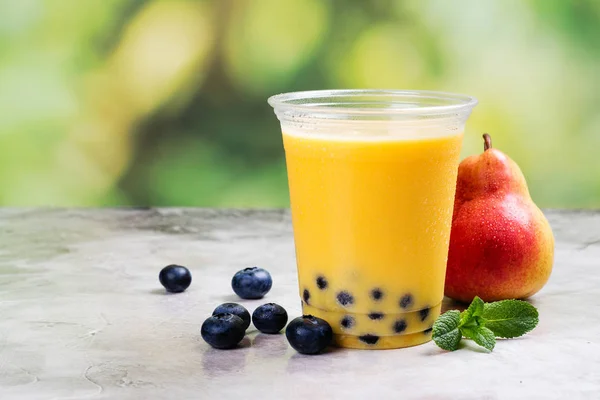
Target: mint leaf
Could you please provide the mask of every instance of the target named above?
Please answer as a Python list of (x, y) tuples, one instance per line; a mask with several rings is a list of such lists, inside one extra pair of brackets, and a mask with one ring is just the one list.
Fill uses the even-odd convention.
[(512, 338), (520, 336), (534, 329), (537, 325), (539, 318), (537, 309), (527, 302), (518, 300), (504, 300), (491, 303), (484, 303), (482, 299), (476, 296), (468, 308), (461, 313), (457, 310), (451, 310), (438, 317), (433, 326), (433, 339), (436, 344), (443, 349), (453, 351), (457, 349), (462, 336), (469, 338), (490, 351), (494, 349), (497, 337), (506, 338)]
[(441, 349), (453, 351), (457, 349), (462, 336), (459, 329), (460, 317), (460, 312), (457, 310), (451, 310), (438, 317), (433, 326), (433, 332), (432, 337), (435, 342)]
[(513, 338), (521, 336), (532, 330), (537, 326), (539, 319), (538, 311), (535, 307), (525, 301), (517, 300), (504, 300), (485, 304), (482, 316), (485, 320), (485, 326), (491, 330), (497, 337), (506, 338)]
[(479, 321), (481, 320), (475, 317), (480, 317), (484, 311), (484, 304), (483, 300), (476, 296), (475, 297), (467, 309), (461, 313), (460, 324), (461, 326), (470, 324), (474, 321)]
[(490, 351), (492, 351), (495, 345), (495, 337), (494, 332), (484, 326), (488, 323), (482, 315), (484, 313), (485, 305), (482, 299), (476, 296), (467, 309), (460, 314), (460, 320), (459, 329), (462, 335), (473, 340), (479, 345), (484, 347)]
[(468, 326), (463, 326), (461, 329), (462, 334), (466, 337), (471, 339), (481, 346), (486, 348), (487, 350), (492, 351), (495, 346), (495, 334), (491, 330), (486, 327), (482, 326), (474, 326), (476, 327)]

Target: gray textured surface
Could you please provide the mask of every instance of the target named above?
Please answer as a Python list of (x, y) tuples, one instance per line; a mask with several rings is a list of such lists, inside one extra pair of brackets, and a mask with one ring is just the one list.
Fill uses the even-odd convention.
[[(283, 335), (259, 335), (252, 327), (241, 348), (228, 351), (213, 350), (200, 339), (199, 327), (215, 306), (224, 301), (238, 301), (229, 286), (232, 273), (251, 264), (270, 269), (275, 285), (264, 301), (239, 301), (252, 310), (267, 300), (282, 304), (293, 318), (300, 313), (290, 220), (287, 211), (230, 211), (165, 209), (135, 210), (20, 210), (0, 209), (0, 399), (142, 399), (146, 398), (199, 399), (305, 399), (309, 398), (478, 399), (507, 399), (600, 398), (600, 212), (548, 212), (557, 239), (555, 268), (548, 285), (532, 299), (541, 312), (539, 328), (521, 339), (500, 341), (492, 354), (481, 353), (474, 347), (451, 353), (442, 352), (432, 343), (408, 349), (379, 351), (338, 350), (316, 357), (297, 355), (288, 345)], [(184, 294), (166, 295), (157, 280), (159, 269), (172, 262), (186, 265), (193, 271), (193, 284)]]

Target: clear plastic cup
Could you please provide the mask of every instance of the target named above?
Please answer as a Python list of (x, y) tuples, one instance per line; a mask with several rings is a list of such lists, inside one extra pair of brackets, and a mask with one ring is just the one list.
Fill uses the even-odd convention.
[(416, 345), (430, 340), (432, 324), (439, 314), (442, 300), (459, 157), (465, 123), (477, 101), (473, 97), (439, 92), (384, 90), (333, 90), (299, 92), (276, 95), (268, 99), (281, 123), (287, 167), (300, 293), (304, 312), (327, 320), (333, 328), (335, 344), (344, 347), (374, 349), (398, 348)]

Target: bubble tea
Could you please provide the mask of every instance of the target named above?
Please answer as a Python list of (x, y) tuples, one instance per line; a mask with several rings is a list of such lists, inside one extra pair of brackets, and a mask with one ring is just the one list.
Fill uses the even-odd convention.
[(287, 167), (300, 293), (304, 313), (326, 319), (333, 328), (335, 344), (344, 347), (372, 349), (400, 348), (423, 343), (431, 339), (432, 324), (439, 314), (442, 300), (455, 188), (464, 125), (477, 101), (471, 97), (446, 93), (370, 90), (338, 90), (289, 93), (271, 97), (269, 101), (281, 123)]

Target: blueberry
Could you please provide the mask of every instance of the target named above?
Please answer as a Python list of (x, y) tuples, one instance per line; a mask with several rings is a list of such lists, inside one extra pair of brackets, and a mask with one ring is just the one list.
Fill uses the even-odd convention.
[(376, 288), (371, 291), (371, 297), (376, 301), (377, 301), (381, 300), (383, 296), (383, 292), (378, 288)]
[(367, 334), (365, 335), (359, 336), (359, 340), (369, 345), (374, 345), (378, 342), (379, 338), (379, 336), (371, 334)]
[(407, 326), (407, 325), (406, 321), (402, 319), (395, 322), (393, 328), (394, 332), (398, 334), (406, 330)]
[(384, 313), (378, 312), (372, 312), (368, 314), (368, 317), (372, 320), (380, 320), (384, 318)]
[(224, 303), (215, 308), (212, 315), (227, 313), (235, 315), (239, 317), (243, 320), (244, 324), (244, 331), (249, 327), (251, 321), (251, 317), (247, 309), (241, 305), (236, 303)]
[(405, 309), (411, 305), (412, 305), (413, 301), (413, 298), (411, 294), (405, 294), (400, 300), (399, 304), (401, 308)]
[(354, 302), (354, 298), (350, 293), (346, 291), (341, 291), (343, 292), (338, 293), (337, 298), (338, 302), (343, 306), (348, 306), (353, 304)]
[(317, 287), (322, 290), (324, 290), (327, 288), (328, 284), (328, 283), (325, 277), (321, 276), (318, 276), (316, 280)]
[(341, 326), (346, 329), (349, 329), (353, 327), (355, 323), (355, 321), (353, 317), (349, 316), (344, 316), (342, 320), (341, 321)]
[(177, 293), (185, 291), (191, 284), (192, 278), (190, 271), (186, 267), (177, 265), (168, 265), (161, 270), (159, 276), (159, 281), (165, 288), (168, 292)]
[(426, 308), (419, 311), (420, 320), (422, 321), (422, 322), (426, 320), (428, 316), (430, 311), (429, 308)]
[(234, 291), (237, 295), (244, 299), (259, 299), (269, 292), (272, 286), (272, 279), (270, 274), (264, 269), (255, 267), (246, 268), (237, 272), (232, 279), (231, 284)]
[(252, 321), (258, 330), (264, 333), (272, 334), (279, 333), (286, 325), (288, 318), (286, 310), (278, 304), (272, 303), (267, 303), (256, 308), (252, 315)]
[(293, 348), (300, 353), (305, 354), (315, 354), (319, 353), (329, 346), (333, 338), (333, 334), (331, 326), (325, 320), (309, 315), (304, 315), (291, 321), (286, 328), (286, 336), (288, 341)]
[(213, 347), (219, 349), (229, 349), (235, 347), (243, 338), (245, 334), (244, 321), (239, 317), (235, 315), (227, 313), (223, 313), (214, 315), (205, 320), (201, 328), (201, 335), (204, 340)]
[(310, 296), (310, 291), (309, 293), (308, 289), (304, 289), (303, 294), (303, 298), (304, 302), (308, 305), (309, 304)]

